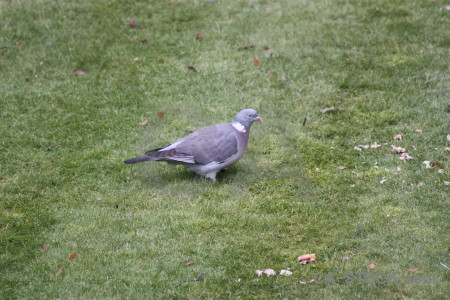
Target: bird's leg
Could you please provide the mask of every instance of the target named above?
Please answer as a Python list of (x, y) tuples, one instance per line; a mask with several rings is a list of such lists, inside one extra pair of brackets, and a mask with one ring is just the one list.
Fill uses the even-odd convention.
[(212, 181), (216, 182), (216, 177), (217, 171), (215, 171), (205, 174), (205, 178), (211, 179)]

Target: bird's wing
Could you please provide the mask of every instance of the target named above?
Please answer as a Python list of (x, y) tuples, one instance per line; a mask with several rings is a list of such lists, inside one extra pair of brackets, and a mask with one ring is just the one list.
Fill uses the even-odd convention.
[(236, 132), (230, 124), (219, 124), (201, 129), (163, 148), (152, 150), (145, 154), (159, 159), (160, 160), (177, 161), (187, 163), (207, 164), (213, 162), (221, 163), (227, 160), (238, 152), (238, 144)]

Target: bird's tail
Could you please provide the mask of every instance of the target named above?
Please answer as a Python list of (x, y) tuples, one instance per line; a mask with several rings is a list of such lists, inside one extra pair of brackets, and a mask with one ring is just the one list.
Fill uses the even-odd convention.
[(142, 156), (134, 158), (124, 161), (124, 163), (128, 164), (132, 164), (141, 162), (153, 160), (151, 157), (147, 156)]

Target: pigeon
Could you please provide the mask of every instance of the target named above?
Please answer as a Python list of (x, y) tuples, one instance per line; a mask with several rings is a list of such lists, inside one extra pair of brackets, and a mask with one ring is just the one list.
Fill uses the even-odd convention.
[(218, 124), (203, 128), (192, 133), (164, 147), (151, 150), (145, 153), (145, 155), (124, 161), (127, 164), (131, 164), (148, 161), (166, 161), (172, 165), (176, 165), (180, 164), (194, 172), (206, 178), (216, 181), (216, 176), (218, 172), (237, 162), (243, 155), (248, 144), (250, 128), (253, 122), (258, 121), (262, 123), (263, 121), (254, 109), (244, 109), (238, 113), (231, 123)]

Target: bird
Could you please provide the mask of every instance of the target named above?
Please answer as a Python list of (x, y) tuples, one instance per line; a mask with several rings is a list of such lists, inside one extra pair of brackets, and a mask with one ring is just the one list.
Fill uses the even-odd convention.
[(166, 146), (148, 151), (142, 156), (137, 157), (124, 161), (127, 164), (131, 164), (149, 161), (165, 161), (171, 165), (182, 165), (205, 178), (216, 181), (216, 176), (219, 171), (226, 170), (227, 167), (239, 161), (243, 155), (248, 144), (250, 129), (251, 125), (256, 121), (263, 123), (264, 121), (259, 117), (257, 112), (253, 109), (242, 109), (235, 117), (231, 123), (223, 123), (214, 125), (200, 129)]

